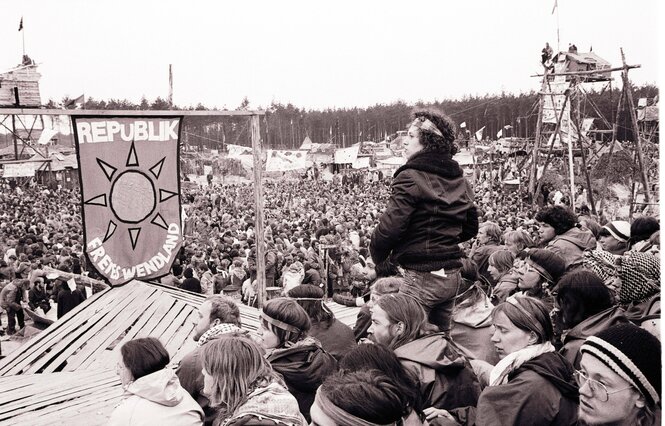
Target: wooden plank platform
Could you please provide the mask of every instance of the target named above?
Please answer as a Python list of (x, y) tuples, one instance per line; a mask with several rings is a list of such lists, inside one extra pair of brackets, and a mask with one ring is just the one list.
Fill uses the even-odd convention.
[[(115, 368), (119, 348), (126, 341), (136, 337), (151, 336), (160, 338), (171, 355), (171, 365), (174, 366), (196, 346), (192, 338), (200, 304), (205, 300), (205, 296), (158, 284), (135, 281), (121, 287), (110, 288), (94, 295), (0, 361), (0, 425), (90, 425), (105, 424), (114, 408), (121, 400), (122, 390)], [(259, 325), (259, 310), (239, 303), (242, 327), (254, 333)], [(340, 321), (353, 327), (359, 308), (342, 306), (331, 301), (326, 303)]]

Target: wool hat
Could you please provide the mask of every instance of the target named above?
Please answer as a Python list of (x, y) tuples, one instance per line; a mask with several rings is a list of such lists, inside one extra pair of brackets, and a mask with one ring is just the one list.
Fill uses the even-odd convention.
[(614, 221), (602, 227), (607, 230), (615, 239), (622, 242), (626, 242), (630, 239), (631, 233), (631, 226), (629, 222), (623, 221)]
[(660, 341), (646, 330), (629, 323), (612, 326), (588, 338), (581, 347), (580, 353), (592, 355), (632, 385), (654, 405), (659, 402), (661, 390), (661, 348)]

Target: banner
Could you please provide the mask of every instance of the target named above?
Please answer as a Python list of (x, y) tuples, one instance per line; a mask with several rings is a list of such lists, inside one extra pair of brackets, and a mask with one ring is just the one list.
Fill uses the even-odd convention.
[(239, 145), (227, 144), (226, 147), (228, 151), (228, 157), (231, 158), (237, 158), (242, 155), (245, 155), (252, 154), (252, 148), (250, 147), (241, 146)]
[(266, 165), (266, 171), (279, 171), (302, 170), (307, 168), (306, 159), (306, 151), (290, 150), (267, 150)]
[(22, 177), (32, 177), (35, 175), (36, 165), (34, 162), (27, 162), (25, 163), (9, 163), (4, 165), (4, 171), (2, 175), (3, 178)]
[(359, 145), (358, 145), (347, 148), (343, 148), (335, 150), (334, 159), (334, 163), (339, 164), (347, 164), (345, 163), (351, 164), (355, 161), (359, 151)]
[(168, 273), (183, 241), (181, 223), (179, 168), (179, 142), (182, 117), (145, 117), (73, 116), (72, 120), (79, 166), (85, 251), (91, 265), (113, 285), (120, 285), (135, 279), (146, 280), (158, 278)]

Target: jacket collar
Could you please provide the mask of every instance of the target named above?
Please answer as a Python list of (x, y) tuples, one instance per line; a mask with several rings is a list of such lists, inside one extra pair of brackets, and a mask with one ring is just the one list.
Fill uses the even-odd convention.
[(443, 154), (438, 152), (426, 151), (421, 151), (412, 157), (394, 173), (393, 177), (397, 177), (403, 170), (412, 169), (433, 173), (446, 178), (457, 178), (463, 175), (462, 171), (457, 162), (448, 154)]

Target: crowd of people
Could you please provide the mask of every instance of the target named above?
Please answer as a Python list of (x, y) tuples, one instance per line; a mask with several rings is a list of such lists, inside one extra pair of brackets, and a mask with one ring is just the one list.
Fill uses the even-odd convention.
[[(184, 192), (186, 240), (163, 284), (206, 295), (193, 336), (198, 347), (175, 366), (157, 336), (132, 340), (120, 348), (117, 369), (126, 394), (111, 416), (111, 424), (259, 424), (376, 425), (659, 424), (661, 402), (659, 221), (644, 215), (629, 221), (593, 217), (587, 212), (547, 203), (534, 211), (521, 206), (523, 194), (480, 181), (474, 188), (455, 161), (454, 125), (437, 111), (417, 111), (403, 143), (407, 162), (390, 177), (355, 178), (331, 183), (313, 176), (265, 182), (265, 231), (262, 239), (255, 234), (252, 185), (212, 185)], [(0, 276), (6, 283), (1, 297), (11, 334), (24, 292), (35, 289), (60, 299), (58, 286), (40, 271), (40, 265), (95, 276), (82, 253), (77, 194), (34, 187), (17, 192), (5, 187), (0, 195), (0, 243), (3, 257)], [(243, 329), (237, 303), (257, 304), (256, 243), (265, 243), (265, 277), (270, 297), (260, 312), (260, 327), (255, 333)], [(361, 307), (353, 330), (336, 319), (326, 301)]]

